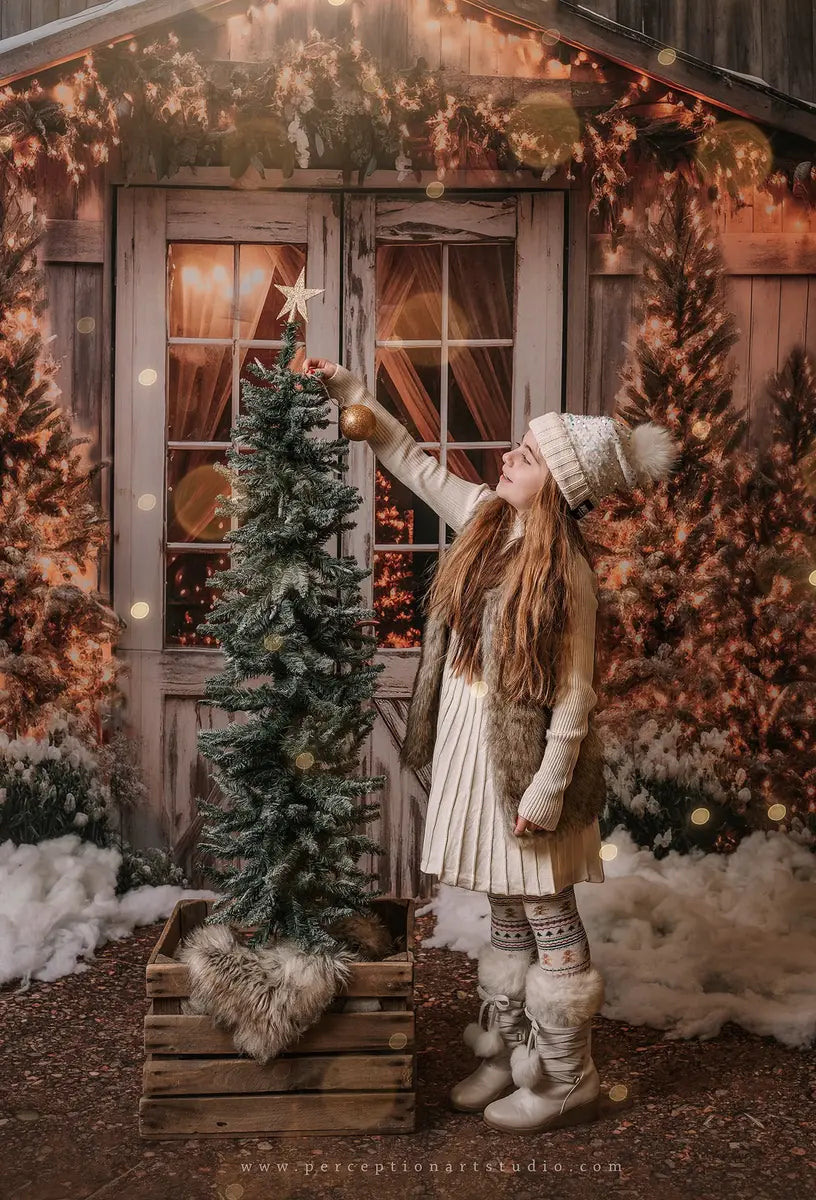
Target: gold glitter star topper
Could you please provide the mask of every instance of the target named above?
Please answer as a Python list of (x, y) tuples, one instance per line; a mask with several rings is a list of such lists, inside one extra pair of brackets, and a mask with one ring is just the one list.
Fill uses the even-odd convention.
[(288, 320), (293, 320), (295, 308), (305, 321), (309, 320), (306, 308), (306, 302), (315, 296), (322, 293), (325, 289), (310, 289), (305, 287), (305, 266), (299, 274), (294, 286), (282, 285), (273, 285), (286, 296), (286, 302), (277, 317), (286, 315)]

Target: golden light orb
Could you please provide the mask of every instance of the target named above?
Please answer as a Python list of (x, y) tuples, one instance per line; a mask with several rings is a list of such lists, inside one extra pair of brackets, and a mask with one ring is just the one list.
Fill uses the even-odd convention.
[(482, 679), (483, 680), (474, 681), (471, 686), (471, 690), (474, 695), (475, 696), (480, 698), (487, 694), (488, 690), (488, 685), (486, 681)]
[(137, 501), (137, 507), (142, 511), (150, 511), (155, 508), (157, 501), (156, 496), (149, 493), (141, 494)]
[(693, 809), (690, 818), (692, 824), (699, 825), (705, 825), (710, 819), (711, 815), (710, 810), (703, 806)]
[(445, 186), (443, 182), (439, 180), (435, 180), (430, 182), (426, 187), (425, 191), (427, 196), (432, 199), (440, 198), (445, 192)]
[(519, 161), (530, 167), (541, 169), (566, 162), (572, 158), (574, 144), (580, 139), (580, 123), (577, 113), (566, 99), (545, 89), (536, 89), (520, 99), (511, 112), (506, 127), (508, 142)]
[(672, 65), (676, 61), (677, 53), (675, 49), (671, 47), (663, 47), (658, 54), (658, 61), (661, 65), (666, 66)]
[(302, 752), (295, 758), (295, 763), (298, 768), (302, 770), (307, 770), (313, 765), (315, 760), (311, 752), (305, 751), (307, 752)]
[(787, 809), (785, 805), (781, 803), (774, 803), (768, 808), (767, 813), (769, 819), (775, 821), (781, 821), (785, 817)]
[(626, 1085), (622, 1084), (615, 1084), (610, 1089), (608, 1095), (610, 1100), (616, 1102), (620, 1102), (626, 1099), (629, 1093)]
[(76, 324), (77, 331), (82, 334), (89, 334), (94, 332), (96, 324), (94, 318), (89, 316), (79, 318)]
[(138, 374), (138, 381), (143, 387), (152, 386), (158, 380), (158, 374), (156, 370), (152, 368), (145, 368)]
[(605, 861), (610, 861), (617, 857), (618, 851), (617, 846), (611, 843), (604, 843), (599, 850), (599, 857)]
[(268, 650), (274, 652), (280, 649), (283, 644), (283, 638), (277, 634), (267, 634), (263, 640), (264, 647)]
[(133, 604), (130, 609), (130, 614), (134, 619), (139, 620), (146, 618), (150, 611), (150, 607), (148, 603), (143, 601), (138, 601)]

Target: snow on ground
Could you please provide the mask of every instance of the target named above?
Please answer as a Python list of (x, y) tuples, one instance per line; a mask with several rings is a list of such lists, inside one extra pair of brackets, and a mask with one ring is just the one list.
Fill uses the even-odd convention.
[[(576, 883), (576, 899), (590, 942), (592, 961), (605, 977), (606, 997), (602, 1017), (667, 1030), (666, 1038), (713, 1038), (729, 1019), (752, 1033), (773, 1037), (789, 1047), (806, 1048), (816, 1039), (816, 854), (784, 832), (753, 832), (731, 855), (670, 853), (658, 861), (649, 850), (639, 848), (621, 826), (606, 841), (617, 846), (617, 857), (604, 861), (605, 883)], [(481, 944), (489, 940), (489, 907), (486, 894), (441, 884), (432, 899), (416, 913), (436, 913), (435, 931), (422, 945), (463, 951), (474, 959)]]
[(95, 949), (108, 941), (128, 936), (136, 926), (150, 924), (169, 916), (178, 898), (213, 898), (217, 893), (184, 889), (178, 886), (141, 886), (118, 896), (114, 892), (121, 856), (118, 850), (100, 848), (71, 834), (33, 844), (16, 845), (10, 840), (0, 843), (0, 986), (19, 978), (21, 991), (28, 987), (31, 979), (48, 981), (90, 969), (80, 958), (93, 958)]

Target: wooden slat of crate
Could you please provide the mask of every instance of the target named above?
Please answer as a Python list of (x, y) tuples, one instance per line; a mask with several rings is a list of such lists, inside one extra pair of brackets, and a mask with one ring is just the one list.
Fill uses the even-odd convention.
[(273, 1093), (303, 1090), (335, 1091), (342, 1090), (407, 1090), (413, 1087), (414, 1059), (410, 1054), (348, 1054), (334, 1055), (306, 1055), (276, 1058), (264, 1066), (249, 1058), (173, 1058), (151, 1057), (143, 1066), (143, 1093), (149, 1096)]
[[(296, 1045), (298, 1052), (396, 1050), (410, 1052), (414, 1044), (414, 1011), (409, 1009), (404, 1011), (331, 1013), (324, 1013), (318, 1023), (304, 1033)], [(145, 1018), (145, 1051), (150, 1054), (185, 1055), (234, 1054), (235, 1050), (231, 1032), (216, 1029), (208, 1016), (149, 1014)]]
[[(386, 962), (362, 962), (351, 966), (347, 985), (337, 994), (347, 996), (380, 996), (409, 995), (412, 987), (413, 964), (408, 961), (390, 961)], [(146, 969), (146, 992), (149, 997), (160, 996), (188, 997), (190, 993), (189, 970), (185, 963), (170, 963), (155, 960), (148, 963)]]
[(145, 1138), (169, 1138), (196, 1135), (220, 1135), (230, 1137), (259, 1134), (273, 1136), (300, 1133), (352, 1134), (361, 1132), (396, 1133), (413, 1131), (415, 1122), (415, 1096), (413, 1092), (339, 1092), (335, 1093), (288, 1093), (278, 1096), (267, 1095), (142, 1098), (140, 1102), (140, 1135)]

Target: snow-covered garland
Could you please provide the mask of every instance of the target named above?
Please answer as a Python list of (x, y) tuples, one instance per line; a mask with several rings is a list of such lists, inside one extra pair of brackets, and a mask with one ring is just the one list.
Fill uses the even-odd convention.
[(41, 154), (62, 160), (75, 184), (118, 145), (129, 178), (145, 170), (166, 178), (185, 167), (228, 163), (234, 178), (254, 169), (279, 168), (287, 178), (296, 167), (325, 166), (342, 170), (346, 182), (356, 173), (360, 183), (377, 168), (396, 168), (400, 180), (433, 168), (440, 179), (452, 169), (532, 170), (546, 180), (563, 164), (569, 181), (578, 169), (588, 173), (593, 213), (600, 213), (616, 240), (624, 232), (621, 214), (637, 157), (648, 157), (670, 171), (675, 168), (709, 186), (711, 198), (729, 195), (738, 206), (742, 188), (756, 182), (778, 198), (792, 187), (811, 202), (816, 170), (807, 162), (789, 173), (771, 169), (769, 145), (751, 137), (752, 125), (721, 136), (717, 116), (700, 101), (667, 93), (644, 107), (644, 93), (652, 84), (644, 76), (631, 82), (611, 108), (587, 116), (583, 130), (567, 100), (539, 91), (533, 102), (488, 94), (478, 99), (447, 87), (442, 72), (429, 73), (421, 63), (408, 72), (383, 71), (358, 40), (325, 40), (315, 29), (306, 43), (287, 42), (277, 60), (254, 77), (236, 70), (225, 85), (214, 82), (193, 52), (181, 51), (175, 34), (142, 46), (136, 40), (88, 53), (81, 66), (45, 90), (37, 81), (0, 90), (0, 156), (26, 180)]

